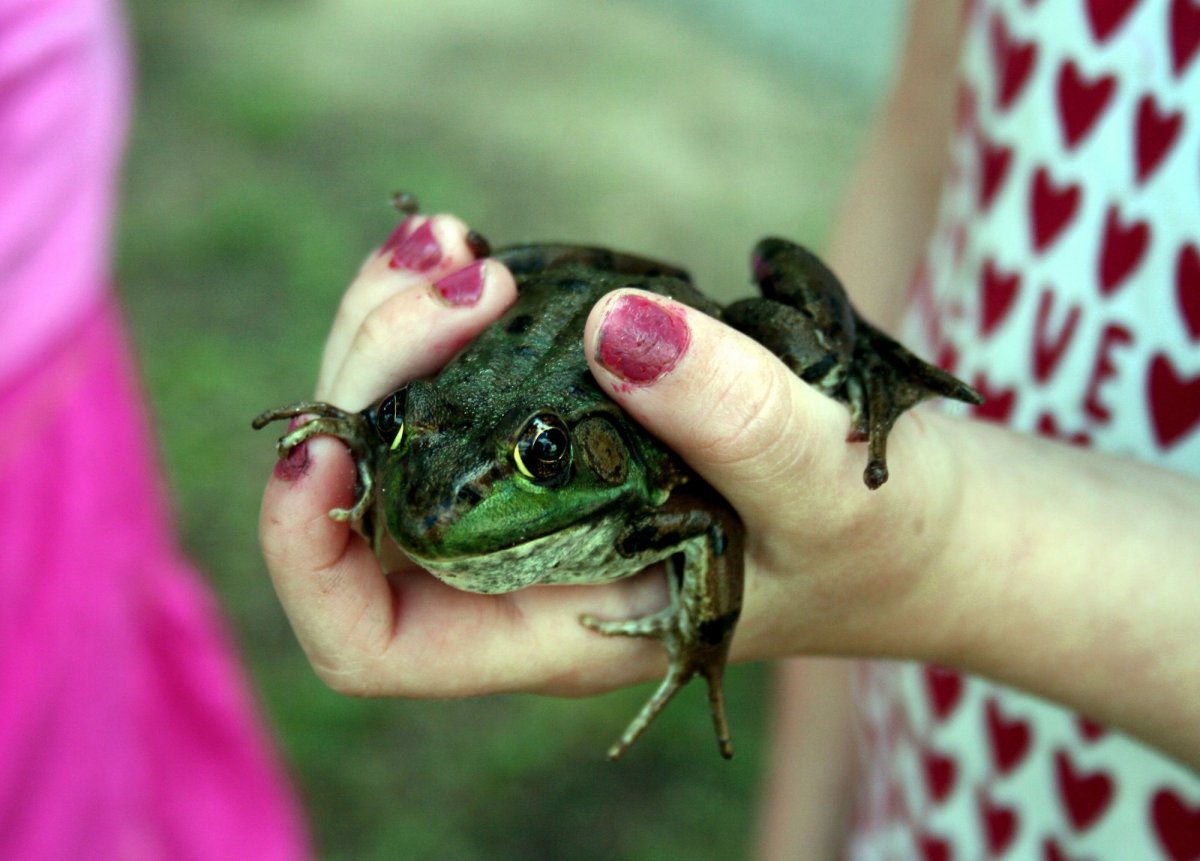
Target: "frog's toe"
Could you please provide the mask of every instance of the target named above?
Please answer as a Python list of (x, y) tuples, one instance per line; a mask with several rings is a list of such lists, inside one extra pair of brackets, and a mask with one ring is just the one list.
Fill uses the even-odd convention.
[(657, 716), (683, 687), (690, 678), (693, 673), (685, 670), (676, 662), (672, 661), (668, 673), (654, 693), (627, 727), (620, 737), (607, 751), (607, 758), (613, 761), (620, 759), (646, 730)]
[(726, 713), (723, 689), (723, 676), (725, 663), (711, 663), (701, 669), (707, 683), (709, 703), (720, 753), (723, 758), (730, 759), (733, 755), (733, 750), (729, 725)]
[(884, 459), (873, 459), (868, 461), (867, 467), (864, 469), (863, 478), (865, 484), (870, 490), (875, 490), (882, 486), (888, 479), (889, 475), (887, 466)]
[(626, 620), (603, 620), (591, 614), (582, 614), (578, 620), (585, 627), (606, 636), (648, 637), (662, 640), (671, 629), (675, 613), (669, 608), (664, 611), (638, 618)]
[(356, 463), (358, 473), (357, 494), (356, 500), (350, 508), (335, 508), (328, 511), (328, 516), (332, 519), (340, 522), (359, 521), (363, 520), (371, 506), (374, 493), (374, 484), (370, 469), (366, 462), (361, 460)]

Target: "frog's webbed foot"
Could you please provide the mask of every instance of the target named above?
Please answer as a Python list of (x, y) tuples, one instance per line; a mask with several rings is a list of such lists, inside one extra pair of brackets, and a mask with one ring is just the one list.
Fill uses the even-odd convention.
[(258, 430), (275, 421), (306, 416), (311, 417), (309, 421), (289, 430), (277, 441), (277, 452), (280, 459), (287, 458), (295, 448), (313, 436), (326, 435), (336, 437), (347, 445), (355, 461), (357, 473), (355, 501), (350, 508), (334, 508), (329, 513), (330, 518), (340, 521), (362, 520), (368, 512), (373, 498), (373, 483), (366, 440), (367, 423), (361, 414), (348, 412), (325, 402), (302, 402), (266, 411), (253, 420), (252, 427)]
[(866, 441), (868, 445), (868, 463), (864, 473), (864, 481), (869, 488), (876, 489), (887, 481), (886, 444), (891, 428), (902, 413), (921, 402), (933, 397), (944, 397), (978, 405), (984, 400), (977, 391), (952, 375), (922, 360), (893, 339), (856, 315), (856, 333), (852, 365), (845, 383), (844, 395), (835, 395), (849, 403), (851, 414), (851, 428), (848, 441)]
[(729, 324), (759, 341), (783, 360), (792, 371), (822, 392), (849, 405), (852, 423), (847, 441), (868, 443), (868, 462), (863, 478), (869, 489), (877, 489), (887, 480), (886, 445), (891, 428), (903, 412), (928, 398), (942, 396), (978, 405), (983, 400), (973, 388), (924, 361), (866, 321), (853, 308), (840, 281), (818, 257), (801, 246), (783, 239), (764, 239), (755, 247), (751, 266), (764, 298), (744, 300), (728, 307), (722, 316)]
[[(671, 603), (663, 610), (644, 617), (623, 621), (601, 620), (589, 614), (579, 617), (582, 625), (606, 636), (646, 637), (660, 640), (667, 651), (669, 662), (667, 673), (658, 687), (607, 753), (607, 757), (614, 761), (622, 757), (678, 692), (695, 676), (702, 675), (707, 681), (710, 705), (721, 755), (728, 760), (733, 754), (723, 692), (724, 649), (718, 660), (706, 659), (702, 650), (699, 656), (693, 642), (678, 620), (679, 589), (673, 585)], [(672, 585), (677, 579), (671, 576)]]
[[(623, 544), (637, 546), (638, 552), (654, 552), (657, 543), (673, 545), (678, 551), (667, 558), (670, 602), (658, 612), (630, 620), (610, 621), (583, 614), (581, 624), (606, 636), (648, 637), (661, 641), (668, 653), (668, 671), (663, 681), (607, 753), (609, 760), (619, 759), (646, 730), (661, 711), (693, 677), (702, 676), (707, 684), (709, 704), (721, 756), (731, 758), (733, 753), (723, 691), (723, 674), (741, 605), (742, 585), (742, 528), (731, 508), (721, 500), (707, 510), (691, 508), (696, 501), (673, 500), (678, 508), (657, 513), (651, 521), (631, 530)], [(680, 536), (687, 538), (680, 546)]]

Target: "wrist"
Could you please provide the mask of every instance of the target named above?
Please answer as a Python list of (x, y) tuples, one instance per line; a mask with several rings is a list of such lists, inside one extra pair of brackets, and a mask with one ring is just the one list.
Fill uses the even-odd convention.
[(863, 448), (831, 437), (825, 447), (837, 454), (825, 460), (824, 468), (813, 467), (808, 490), (819, 483), (829, 489), (830, 500), (814, 518), (806, 533), (796, 528), (763, 540), (749, 523), (748, 563), (753, 573), (747, 584), (747, 629), (737, 654), (747, 657), (777, 657), (783, 654), (819, 654), (921, 660), (942, 652), (951, 635), (952, 622), (946, 618), (946, 597), (956, 589), (953, 574), (954, 536), (962, 530), (963, 460), (958, 440), (963, 422), (926, 410), (916, 410), (897, 423), (889, 448), (892, 476), (879, 490), (868, 491), (861, 482)]

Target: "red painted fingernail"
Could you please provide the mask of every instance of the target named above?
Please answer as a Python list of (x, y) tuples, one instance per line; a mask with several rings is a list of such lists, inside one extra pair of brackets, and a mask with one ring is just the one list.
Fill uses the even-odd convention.
[[(285, 481), (292, 481), (307, 473), (309, 458), (306, 440), (290, 450), (287, 455), (277, 460), (274, 469), (275, 477)], [(287, 427), (287, 434), (291, 433), (298, 428), (312, 420), (312, 415), (293, 416)]]
[(690, 344), (690, 332), (684, 314), (679, 310), (636, 295), (624, 294), (615, 301), (600, 325), (596, 358), (606, 368), (627, 382), (638, 384), (652, 383), (673, 369)]
[(380, 254), (387, 254), (395, 251), (412, 233), (414, 229), (416, 220), (412, 217), (408, 217), (403, 220), (393, 231), (380, 248)]
[(484, 261), (476, 261), (434, 283), (435, 294), (451, 305), (460, 306), (471, 306), (477, 303), (482, 293), (484, 282)]
[(443, 253), (432, 228), (432, 222), (428, 219), (406, 237), (394, 250), (389, 266), (395, 269), (405, 269), (413, 272), (424, 273), (434, 268), (442, 261)]
[(290, 450), (286, 457), (281, 458), (275, 463), (274, 474), (279, 479), (290, 482), (299, 478), (308, 472), (310, 461), (307, 441), (304, 441)]

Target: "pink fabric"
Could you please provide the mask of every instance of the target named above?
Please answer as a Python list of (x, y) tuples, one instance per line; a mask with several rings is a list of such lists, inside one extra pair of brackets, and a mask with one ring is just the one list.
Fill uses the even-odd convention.
[(92, 313), (40, 372), (0, 391), (0, 426), (6, 427), (0, 458), (0, 625), (0, 859), (291, 859), (307, 857), (306, 840), (300, 817), (258, 722), (216, 608), (173, 543), (117, 315), (110, 306)]
[(108, 236), (117, 169), (124, 132), (128, 86), (123, 33), (115, 7), (107, 0), (6, 0), (0, 7), (0, 381), (31, 360), (42, 346), (71, 327), (103, 291), (107, 278)]
[(105, 294), (110, 219), (125, 118), (127, 87), (123, 34), (116, 8), (107, 0), (6, 0), (0, 7), (0, 429), (0, 796), (0, 859), (294, 859), (308, 857), (307, 837), (294, 800), (259, 723), (217, 609), (175, 546), (117, 313)]

